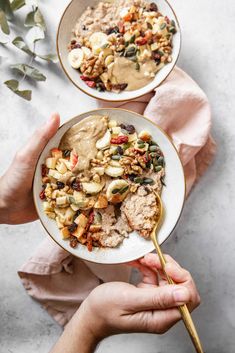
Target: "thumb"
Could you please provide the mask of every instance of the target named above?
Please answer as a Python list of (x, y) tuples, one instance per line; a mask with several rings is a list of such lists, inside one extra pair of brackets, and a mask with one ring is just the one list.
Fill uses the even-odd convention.
[(60, 124), (60, 117), (58, 113), (54, 113), (50, 118), (43, 126), (34, 132), (34, 133), (26, 144), (17, 154), (16, 158), (21, 160), (20, 161), (20, 162), (26, 164), (31, 163), (36, 163), (37, 160), (39, 156), (43, 149), (51, 138), (54, 136), (58, 129)]
[(171, 308), (179, 306), (188, 303), (190, 300), (190, 292), (186, 287), (177, 285), (164, 285), (166, 286), (151, 288), (152, 287), (146, 288), (137, 288), (133, 289), (131, 297), (129, 298), (133, 305), (133, 311), (152, 310), (159, 310)]

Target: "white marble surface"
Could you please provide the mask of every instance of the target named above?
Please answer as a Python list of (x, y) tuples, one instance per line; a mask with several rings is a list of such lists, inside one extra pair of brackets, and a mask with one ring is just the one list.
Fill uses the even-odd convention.
[[(196, 187), (187, 202), (183, 215), (175, 233), (164, 246), (165, 250), (176, 258), (180, 263), (191, 271), (197, 283), (202, 299), (201, 307), (195, 312), (194, 317), (196, 323), (207, 353), (233, 353), (235, 344), (234, 332), (235, 324), (234, 313), (235, 299), (234, 290), (235, 242), (234, 238), (235, 220), (234, 216), (235, 200), (234, 184), (235, 178), (235, 129), (234, 124), (235, 108), (234, 45), (232, 40), (235, 29), (235, 3), (231, 0), (224, 2), (217, 0), (180, 0), (171, 0), (181, 23), (183, 35), (183, 44), (179, 65), (189, 73), (207, 93), (211, 102), (213, 114), (213, 133), (218, 145), (218, 153), (214, 164)], [(61, 330), (40, 306), (29, 298), (24, 291), (16, 274), (16, 270), (30, 255), (41, 241), (45, 234), (40, 224), (36, 223), (12, 227), (0, 226), (0, 270), (1, 274), (0, 285), (0, 353), (46, 353), (58, 337)], [(35, 85), (32, 102), (28, 103), (15, 96), (0, 84), (0, 172), (4, 171), (15, 152), (33, 131), (38, 126), (54, 111), (60, 111), (63, 121), (81, 112), (95, 107), (96, 103), (71, 85), (59, 67), (40, 64), (48, 78), (47, 82)], [(173, 330), (163, 336), (151, 335), (125, 335), (112, 337), (101, 343), (98, 353), (118, 352), (155, 353), (184, 353), (193, 352), (191, 344), (182, 324), (178, 324)], [(48, 45), (41, 50), (55, 50), (55, 36), (58, 20), (68, 0), (42, 1), (42, 9), (48, 24)], [(4, 62), (0, 67), (0, 82), (8, 79), (10, 75)], [(17, 52), (0, 48), (0, 54), (9, 58)], [(18, 51), (16, 59), (20, 61), (26, 56)]]

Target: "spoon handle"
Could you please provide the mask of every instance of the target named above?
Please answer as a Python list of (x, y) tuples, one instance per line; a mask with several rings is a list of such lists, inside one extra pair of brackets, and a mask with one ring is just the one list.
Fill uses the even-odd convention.
[[(194, 346), (197, 353), (204, 353), (199, 337), (194, 324), (190, 313), (188, 308), (186, 304), (179, 306), (178, 308), (181, 314), (183, 321), (192, 341)], [(158, 243), (155, 237), (154, 238), (154, 244), (158, 254), (162, 267), (163, 270), (166, 276), (167, 280), (169, 284), (175, 284), (171, 277), (169, 277), (165, 271), (166, 260)]]

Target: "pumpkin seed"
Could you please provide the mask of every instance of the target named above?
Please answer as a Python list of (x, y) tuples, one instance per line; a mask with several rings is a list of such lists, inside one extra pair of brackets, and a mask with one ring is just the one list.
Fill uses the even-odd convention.
[(175, 21), (173, 20), (171, 20), (170, 24), (171, 22), (171, 26), (175, 27), (176, 25)]
[(158, 149), (159, 148), (155, 145), (151, 145), (149, 148), (149, 151), (152, 152), (156, 152)]
[(123, 194), (129, 189), (129, 186), (128, 185), (120, 189), (119, 193), (122, 195)]
[(135, 35), (132, 35), (129, 41), (129, 43), (134, 43), (135, 41)]
[(162, 166), (155, 166), (154, 170), (156, 171), (154, 172), (160, 172), (162, 170)]
[(158, 165), (158, 161), (157, 158), (154, 158), (153, 163), (154, 166), (157, 166)]
[(150, 28), (152, 31), (153, 27), (151, 23), (147, 22), (147, 26), (149, 30)]
[(100, 224), (102, 221), (102, 214), (101, 216), (100, 212), (95, 212), (94, 219), (94, 224)]
[(158, 158), (158, 165), (164, 166), (164, 158), (162, 156)]
[(160, 26), (160, 29), (163, 30), (166, 28), (166, 23), (162, 23)]
[(130, 59), (128, 60), (135, 62), (137, 62), (137, 57), (136, 56), (132, 56), (127, 58)]
[(158, 145), (155, 141), (151, 140), (149, 144), (152, 145), (158, 146)]
[(142, 184), (143, 183), (143, 179), (139, 177), (135, 177), (137, 178), (134, 178), (134, 182), (137, 183)]
[(160, 56), (164, 56), (165, 53), (163, 51), (159, 50), (157, 52)]
[(136, 52), (136, 48), (134, 46), (127, 48), (127, 49), (124, 55), (126, 57), (130, 57), (134, 56)]
[(175, 34), (176, 32), (176, 28), (174, 27), (170, 27), (169, 30), (169, 32)]
[(128, 47), (130, 43), (128, 42), (130, 41), (126, 41), (124, 45), (126, 46), (124, 47)]
[(112, 190), (112, 194), (116, 194), (119, 193), (120, 189), (118, 188)]
[(151, 178), (144, 178), (143, 183), (143, 184), (148, 185), (155, 183), (153, 182), (155, 181)]
[(143, 142), (142, 144), (138, 144), (138, 148), (143, 149), (141, 148), (145, 148), (145, 144)]
[(143, 140), (139, 140), (141, 139), (137, 140), (137, 144), (143, 144)]
[(140, 69), (140, 65), (137, 61), (136, 63), (135, 68), (138, 72)]
[(117, 160), (117, 161), (121, 159), (121, 156), (119, 155), (114, 155), (110, 158), (113, 160)]
[(163, 186), (166, 186), (164, 179), (164, 177), (161, 177), (160, 180)]

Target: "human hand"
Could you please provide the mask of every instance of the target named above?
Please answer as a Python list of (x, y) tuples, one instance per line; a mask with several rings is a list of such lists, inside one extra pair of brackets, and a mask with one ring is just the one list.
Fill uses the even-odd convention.
[(154, 254), (148, 254), (142, 259), (131, 264), (133, 266), (138, 268), (141, 272), (143, 277), (141, 282), (136, 286), (130, 284), (119, 282), (112, 282), (103, 284), (95, 288), (83, 303), (68, 325), (63, 335), (58, 343), (55, 347), (52, 353), (59, 353), (63, 352), (66, 346), (68, 353), (75, 353), (79, 343), (79, 353), (88, 353), (92, 352), (96, 344), (102, 339), (110, 335), (127, 332), (142, 332), (162, 334), (174, 325), (181, 317), (177, 307), (183, 304), (187, 304), (190, 311), (196, 308), (200, 302), (200, 298), (193, 280), (189, 272), (179, 266), (170, 256), (166, 255), (167, 262), (166, 269), (167, 274), (175, 281), (176, 285), (169, 285), (161, 268), (159, 257)]
[(3, 176), (0, 179), (0, 223), (13, 224), (18, 224), (30, 222), (37, 219), (37, 214), (34, 205), (32, 193), (32, 185), (33, 177), (37, 161), (41, 152), (49, 140), (55, 134), (59, 127), (60, 122), (60, 118), (58, 114), (53, 114), (46, 124), (37, 130), (35, 132), (25, 146), (17, 152), (10, 166)]

